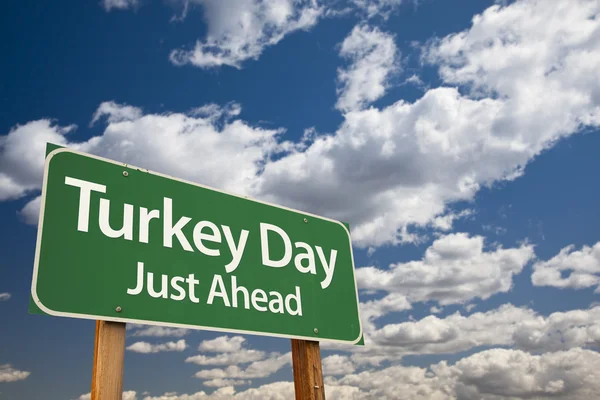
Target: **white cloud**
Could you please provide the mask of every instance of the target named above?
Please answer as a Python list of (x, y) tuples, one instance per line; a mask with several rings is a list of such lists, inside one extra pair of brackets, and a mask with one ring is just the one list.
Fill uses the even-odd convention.
[(391, 293), (380, 299), (360, 303), (360, 315), (362, 320), (363, 330), (365, 333), (373, 331), (375, 328), (375, 320), (389, 313), (403, 311), (410, 309), (411, 305), (405, 296), (394, 293)]
[(234, 365), (247, 363), (261, 360), (265, 358), (265, 352), (256, 350), (246, 349), (241, 349), (234, 352), (230, 352), (219, 354), (215, 356), (195, 355), (197, 356), (188, 357), (185, 361), (189, 363), (194, 363), (198, 365)]
[(279, 0), (266, 2), (249, 0), (184, 0), (184, 8), (191, 2), (203, 5), (205, 20), (208, 26), (208, 32), (206, 38), (202, 41), (197, 41), (194, 47), (190, 50), (182, 49), (174, 50), (170, 56), (171, 61), (177, 65), (190, 64), (205, 68), (218, 67), (225, 65), (240, 68), (243, 62), (249, 59), (256, 59), (261, 55), (265, 48), (276, 44), (289, 34), (298, 30), (306, 30), (315, 25), (324, 10), (317, 5), (316, 0)]
[(256, 388), (252, 388), (236, 394), (234, 398), (236, 400), (286, 400), (294, 398), (294, 387), (292, 382), (275, 382), (274, 383), (266, 384)]
[[(600, 68), (600, 41), (596, 40), (600, 20), (594, 17), (600, 5), (590, 0), (558, 0), (553, 2), (521, 1), (505, 6), (495, 5), (473, 19), (472, 28), (430, 43), (425, 49), (425, 60), (438, 66), (443, 83), (462, 86), (431, 88), (416, 102), (399, 101), (381, 109), (373, 108), (345, 113), (344, 122), (334, 134), (318, 136), (301, 147), (279, 143), (277, 136), (281, 131), (256, 128), (238, 120), (215, 125), (210, 119), (183, 114), (145, 115), (132, 121), (109, 123), (103, 135), (84, 143), (70, 145), (121, 161), (322, 215), (351, 223), (354, 244), (365, 247), (414, 241), (420, 238), (410, 229), (430, 226), (435, 218), (447, 214), (449, 203), (472, 199), (481, 187), (518, 177), (530, 161), (558, 140), (588, 127), (598, 126), (600, 121), (600, 82), (595, 74)], [(59, 128), (42, 119), (15, 128), (0, 141), (0, 199), (16, 198), (39, 189), (43, 164), (43, 147), (46, 137), (66, 143), (65, 131), (73, 128)], [(237, 23), (237, 13), (254, 15), (242, 5), (237, 7), (233, 18), (225, 13), (215, 32), (224, 32)], [(269, 155), (282, 150), (291, 152), (270, 162)], [(224, 11), (230, 4), (214, 5), (214, 13)]]
[(466, 233), (457, 233), (443, 236), (435, 241), (426, 251), (423, 260), (394, 264), (387, 270), (371, 267), (357, 268), (356, 278), (360, 288), (383, 290), (406, 296), (410, 302), (438, 301), (442, 305), (466, 302), (474, 298), (486, 299), (494, 294), (511, 290), (513, 276), (520, 273), (529, 260), (534, 257), (533, 246), (525, 244), (518, 248), (504, 249), (500, 247), (484, 251), (484, 237), (478, 236), (469, 237)]
[(11, 295), (12, 294), (4, 292), (6, 293), (0, 293), (0, 301), (8, 301), (11, 297)]
[[(452, 366), (443, 361), (425, 368), (398, 365), (348, 374), (339, 378), (326, 377), (325, 390), (328, 399), (344, 399), (365, 400), (369, 399), (394, 400), (438, 400), (456, 398), (467, 400), (483, 399), (487, 400), (540, 398), (573, 399), (587, 399), (596, 398), (600, 392), (600, 354), (594, 351), (575, 348), (567, 351), (534, 355), (519, 350), (501, 349), (486, 350), (461, 359)], [(233, 387), (224, 387), (212, 394), (198, 393), (143, 398), (145, 400), (198, 400), (202, 399), (273, 400), (285, 400), (294, 397), (293, 382), (275, 382), (236, 393)]]
[(406, 0), (353, 0), (354, 5), (364, 12), (368, 18), (372, 18), (376, 16), (380, 16), (386, 19), (402, 4), (406, 2)]
[(184, 351), (187, 347), (186, 341), (182, 339), (176, 342), (169, 342), (158, 344), (153, 344), (146, 342), (137, 342), (127, 347), (127, 349), (134, 352), (148, 354), (148, 353), (169, 352), (175, 351), (179, 352)]
[(597, 352), (588, 350), (574, 349), (564, 352), (551, 353), (540, 355), (532, 355), (518, 350), (494, 349), (476, 354), (460, 361), (454, 366), (449, 368), (451, 374), (457, 376), (456, 392), (460, 397), (468, 394), (473, 398), (479, 398), (483, 395), (524, 398), (547, 397), (565, 399), (581, 399), (597, 397), (600, 392), (599, 378), (600, 356)]
[(381, 109), (373, 108), (345, 113), (345, 121), (334, 135), (317, 137), (310, 147), (267, 164), (257, 186), (258, 192), (273, 201), (350, 222), (353, 227), (353, 239), (357, 245), (364, 246), (415, 240), (406, 236), (408, 226), (425, 226), (445, 211), (448, 203), (472, 199), (481, 187), (520, 176), (528, 162), (562, 138), (579, 131), (585, 126), (598, 126), (600, 119), (600, 83), (596, 73), (600, 68), (599, 19), (594, 17), (600, 7), (596, 1), (564, 0), (552, 2), (522, 1), (503, 7), (496, 4), (482, 15), (475, 17), (471, 28), (431, 43), (425, 50), (427, 61), (440, 66), (440, 74), (445, 83), (462, 86), (461, 91), (453, 87), (441, 87), (430, 89), (414, 103), (400, 101)]
[[(118, 104), (113, 101), (105, 102), (103, 101), (94, 114), (90, 125), (93, 125), (103, 117), (106, 117), (108, 123), (115, 123), (129, 121), (133, 121), (141, 118), (143, 114), (140, 108), (131, 106)], [(214, 111), (219, 111), (218, 109)]]
[(26, 224), (33, 225), (38, 225), (41, 203), (41, 196), (37, 196), (28, 202), (18, 213), (22, 219)]
[(166, 393), (161, 396), (147, 396), (142, 399), (145, 400), (203, 400), (207, 399), (214, 400), (224, 400), (231, 397), (235, 392), (234, 387), (225, 387), (218, 390), (212, 394), (207, 394), (203, 391), (198, 392), (193, 394), (183, 394), (179, 395), (171, 393)]
[(27, 193), (37, 190), (41, 187), (44, 164), (46, 141), (64, 146), (67, 142), (65, 135), (74, 130), (75, 126), (60, 127), (53, 125), (50, 120), (39, 120), (30, 122), (24, 125), (18, 125), (11, 129), (8, 134), (0, 137), (0, 200), (8, 200), (20, 198)]
[(565, 247), (555, 256), (549, 260), (536, 262), (533, 267), (532, 282), (535, 286), (550, 286), (562, 288), (569, 288), (578, 289), (600, 285), (600, 241), (592, 247), (584, 246), (580, 250), (576, 250), (573, 245)]
[(397, 64), (397, 51), (393, 35), (383, 32), (378, 29), (364, 25), (357, 25), (343, 42), (340, 49), (340, 55), (352, 63), (347, 67), (338, 69), (338, 81), (340, 86), (338, 90), (339, 98), (335, 107), (345, 112), (362, 109), (367, 105), (383, 96), (386, 90), (389, 77), (400, 70)]
[(245, 385), (251, 383), (251, 381), (242, 380), (224, 379), (211, 379), (213, 380), (208, 380), (203, 382), (203, 385), (210, 387), (229, 387)]
[(222, 353), (236, 352), (241, 350), (243, 343), (247, 340), (241, 336), (235, 336), (231, 337), (227, 336), (221, 336), (211, 340), (206, 340), (202, 342), (199, 346), (199, 351)]
[(534, 355), (517, 350), (495, 349), (480, 352), (460, 360), (454, 365), (450, 366), (444, 361), (426, 368), (396, 366), (348, 375), (338, 379), (329, 378), (325, 385), (326, 391), (340, 385), (358, 388), (354, 393), (354, 399), (444, 399), (452, 398), (469, 399), (541, 398), (576, 399), (596, 398), (600, 391), (599, 374), (600, 356), (597, 352), (576, 348), (568, 351)]
[[(74, 126), (62, 127), (55, 125), (49, 120), (34, 121), (14, 127), (7, 135), (0, 137), (0, 200), (15, 199), (41, 189), (46, 142), (66, 146), (196, 182), (242, 194), (248, 192), (263, 164), (271, 154), (283, 150), (289, 143), (276, 140), (282, 130), (269, 130), (251, 126), (240, 120), (230, 121), (230, 117), (235, 114), (235, 107), (227, 106), (225, 110), (213, 107), (199, 116), (177, 113), (141, 115), (131, 111), (131, 106), (117, 105), (111, 102), (101, 104), (96, 115), (106, 115), (108, 124), (103, 133), (84, 142), (69, 141), (65, 135), (73, 130)], [(37, 221), (39, 199), (35, 199), (20, 212), (29, 222)], [(233, 163), (237, 168), (229, 168)]]
[(271, 353), (269, 357), (263, 360), (253, 362), (245, 368), (243, 369), (234, 364), (224, 369), (219, 368), (202, 370), (194, 374), (197, 378), (210, 380), (215, 379), (246, 379), (263, 378), (268, 377), (287, 365), (291, 365), (291, 353), (282, 354), (276, 353)]
[(322, 359), (323, 374), (328, 376), (331, 375), (345, 375), (353, 373), (355, 370), (355, 366), (351, 359), (347, 356), (339, 355), (335, 354)]
[(13, 368), (10, 364), (2, 364), (0, 367), (0, 382), (14, 382), (24, 380), (30, 375), (31, 372), (18, 370)]
[(178, 328), (171, 328), (160, 326), (150, 326), (137, 330), (131, 336), (140, 337), (182, 337), (186, 335), (190, 332), (188, 329)]
[(203, 391), (192, 394), (170, 395), (166, 395), (155, 397), (147, 396), (142, 400), (227, 400), (231, 399), (238, 400), (287, 400), (294, 397), (294, 390), (293, 383), (289, 382), (273, 382), (275, 383), (266, 384), (256, 388), (252, 388), (242, 392), (236, 393), (234, 387), (230, 386), (221, 388), (211, 394), (207, 394)]
[(496, 309), (485, 312), (479, 312), (466, 316), (458, 312), (443, 318), (431, 315), (420, 320), (388, 324), (376, 329), (365, 330), (365, 347), (358, 347), (350, 349), (338, 346), (334, 348), (340, 351), (351, 352), (351, 360), (357, 365), (377, 365), (386, 360), (401, 360), (405, 355), (428, 354), (453, 354), (484, 346), (509, 346), (532, 352), (539, 352), (563, 350), (577, 347), (600, 346), (600, 307), (564, 312), (557, 312), (545, 317), (539, 315), (531, 309), (516, 307), (510, 304), (506, 304)]
[[(122, 394), (122, 400), (137, 400), (137, 395), (136, 391), (124, 391)], [(80, 396), (77, 400), (91, 400), (91, 393), (87, 393)]]
[(107, 12), (113, 9), (118, 9), (123, 10), (139, 6), (139, 0), (102, 0), (102, 5)]

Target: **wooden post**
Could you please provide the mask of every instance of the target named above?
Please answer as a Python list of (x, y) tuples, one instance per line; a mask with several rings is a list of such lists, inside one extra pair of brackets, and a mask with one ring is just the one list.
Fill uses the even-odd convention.
[(296, 400), (325, 400), (325, 393), (322, 372), (322, 366), (320, 354), (320, 347), (318, 341), (309, 341), (292, 339), (292, 352), (293, 368), (295, 392)]
[(123, 384), (124, 356), (125, 349), (126, 323), (102, 321), (96, 321), (96, 328), (93, 371), (92, 375), (91, 400), (122, 400)]

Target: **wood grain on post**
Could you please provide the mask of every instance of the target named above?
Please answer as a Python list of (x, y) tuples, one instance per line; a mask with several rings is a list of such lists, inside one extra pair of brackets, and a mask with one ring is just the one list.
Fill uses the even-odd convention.
[(123, 384), (124, 356), (125, 349), (126, 323), (102, 321), (96, 321), (96, 330), (94, 354), (94, 362), (92, 376), (91, 400), (122, 400)]
[(325, 400), (325, 393), (322, 372), (322, 367), (319, 342), (292, 339), (292, 350), (293, 368), (295, 392), (296, 400)]

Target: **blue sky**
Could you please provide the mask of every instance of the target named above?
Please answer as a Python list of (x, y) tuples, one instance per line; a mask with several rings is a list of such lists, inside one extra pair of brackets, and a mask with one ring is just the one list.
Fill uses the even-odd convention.
[[(540, 398), (588, 399), (600, 396), (599, 316), (600, 252), (598, 197), (600, 98), (600, 5), (595, 0), (479, 1), (406, 0), (300, 1), (123, 0), (42, 2), (4, 1), (0, 26), (4, 42), (0, 102), (0, 341), (0, 399), (85, 399), (91, 380), (94, 322), (27, 314), (45, 144), (51, 142), (204, 184), (349, 222), (352, 232), (366, 346), (362, 348), (321, 344), (327, 394), (330, 399), (469, 399)], [(203, 331), (163, 330), (131, 325), (127, 339), (124, 399), (287, 399), (293, 394), (289, 340)]]

